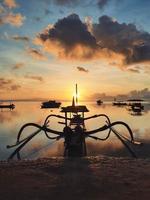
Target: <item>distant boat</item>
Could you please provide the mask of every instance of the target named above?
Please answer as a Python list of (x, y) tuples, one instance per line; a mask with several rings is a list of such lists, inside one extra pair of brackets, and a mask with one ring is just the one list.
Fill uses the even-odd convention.
[(115, 106), (126, 106), (128, 104), (126, 102), (117, 100), (115, 99), (113, 103), (111, 103)]
[(142, 99), (129, 99), (126, 101), (131, 102), (140, 102), (145, 100)]
[(59, 108), (61, 104), (61, 102), (57, 102), (54, 100), (49, 100), (51, 101), (42, 102), (41, 108)]
[(140, 102), (136, 103), (138, 102), (134, 103), (131, 103), (127, 106), (129, 106), (129, 110), (133, 111), (134, 112), (142, 112), (143, 109), (144, 111), (144, 107)]
[(99, 105), (103, 104), (103, 101), (101, 100), (97, 100), (97, 105)]
[(10, 105), (6, 104), (0, 104), (0, 108), (7, 108), (12, 110), (16, 107), (15, 106), (14, 104), (8, 104)]

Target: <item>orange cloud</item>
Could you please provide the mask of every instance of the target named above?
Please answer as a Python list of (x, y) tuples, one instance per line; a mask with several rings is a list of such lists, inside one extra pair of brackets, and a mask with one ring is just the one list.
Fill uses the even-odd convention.
[(92, 48), (83, 44), (76, 44), (71, 48), (65, 48), (62, 43), (58, 41), (48, 40), (43, 41), (38, 35), (37, 38), (34, 39), (34, 44), (42, 46), (43, 50), (44, 51), (49, 53), (55, 56), (60, 59), (67, 60), (81, 60), (85, 61), (94, 60), (103, 60), (108, 62), (114, 60), (115, 60), (117, 65), (121, 67), (123, 62), (125, 58), (123, 54), (116, 53), (106, 48), (100, 49), (102, 48)]
[(23, 22), (25, 19), (26, 18), (19, 13), (15, 14), (11, 13), (9, 13), (5, 15), (1, 18), (2, 24), (9, 24), (13, 26), (19, 27), (23, 25)]
[(28, 38), (30, 37), (24, 36), (15, 35), (11, 37), (13, 40), (20, 41), (24, 41), (29, 42), (30, 39)]
[(16, 0), (4, 0), (4, 4), (10, 9), (15, 8), (19, 5), (14, 1)]

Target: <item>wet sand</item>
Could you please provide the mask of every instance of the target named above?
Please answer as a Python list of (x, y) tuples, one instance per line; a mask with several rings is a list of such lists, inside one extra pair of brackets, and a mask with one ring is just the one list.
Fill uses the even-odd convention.
[(120, 200), (139, 200), (143, 199), (147, 200), (150, 199), (150, 159), (143, 159), (121, 158), (111, 157), (95, 156), (97, 157), (75, 158), (70, 159), (58, 158), (48, 158), (35, 160), (13, 161), (9, 162), (3, 161), (0, 162), (0, 199), (5, 200), (46, 200), (50, 199), (57, 200), (67, 199), (76, 200), (105, 200), (109, 199)]

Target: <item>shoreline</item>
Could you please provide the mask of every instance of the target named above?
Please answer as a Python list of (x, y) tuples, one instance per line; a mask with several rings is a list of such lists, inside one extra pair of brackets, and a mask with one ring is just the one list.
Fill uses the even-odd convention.
[(17, 199), (28, 200), (67, 199), (87, 199), (92, 200), (103, 199), (101, 200), (110, 199), (129, 199), (135, 200), (144, 198), (145, 199), (150, 199), (150, 160), (149, 158), (143, 159), (139, 158), (137, 159), (121, 157), (93, 156), (82, 158), (65, 158), (61, 157), (43, 158), (35, 160), (8, 161), (0, 161), (0, 196), (2, 200)]

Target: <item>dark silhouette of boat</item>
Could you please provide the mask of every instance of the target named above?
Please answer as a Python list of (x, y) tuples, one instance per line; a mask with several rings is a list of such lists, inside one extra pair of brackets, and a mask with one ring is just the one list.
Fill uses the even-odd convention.
[[(76, 86), (76, 95), (75, 100), (73, 96), (72, 105), (64, 107), (63, 106), (61, 112), (65, 113), (65, 123), (66, 127), (64, 128), (65, 142), (64, 156), (73, 157), (80, 157), (85, 156), (87, 155), (87, 151), (86, 147), (85, 138), (83, 137), (83, 133), (86, 129), (85, 130), (84, 115), (85, 112), (89, 112), (88, 108), (84, 105), (78, 105), (78, 92), (77, 83)], [(69, 119), (70, 122), (68, 124), (68, 119)], [(70, 118), (68, 118), (68, 116), (69, 115)]]
[(8, 109), (12, 110), (16, 107), (15, 106), (14, 104), (8, 104), (10, 105), (4, 104), (0, 104), (0, 108), (8, 108)]
[(144, 104), (143, 106), (141, 102), (145, 100), (139, 99), (128, 99), (130, 100), (126, 100), (129, 102), (128, 107), (129, 109), (127, 110), (132, 111), (136, 113), (139, 113), (143, 111), (144, 109)]
[(51, 101), (42, 102), (41, 108), (59, 108), (61, 104), (61, 102), (57, 102), (54, 100), (49, 100)]
[(97, 100), (97, 105), (99, 105), (103, 104), (103, 101), (101, 100)]
[(112, 102), (113, 106), (126, 106), (128, 104), (126, 102), (119, 100), (114, 99), (114, 100), (113, 104)]
[(131, 103), (127, 106), (129, 106), (129, 110), (133, 111), (134, 112), (142, 112), (144, 109), (144, 105), (143, 105), (139, 102), (135, 102), (137, 103)]
[(145, 100), (141, 99), (129, 99), (126, 101), (131, 102), (141, 102)]

